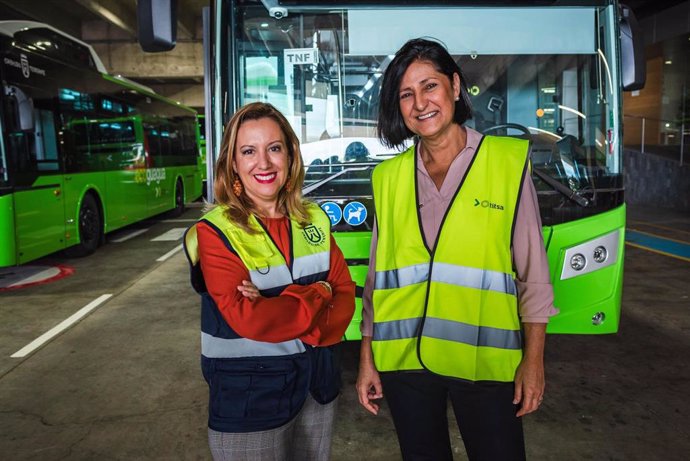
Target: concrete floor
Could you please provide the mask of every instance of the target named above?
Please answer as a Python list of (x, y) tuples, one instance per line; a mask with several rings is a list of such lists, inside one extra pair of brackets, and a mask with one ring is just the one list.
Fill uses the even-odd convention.
[[(198, 299), (189, 286), (185, 257), (180, 252), (165, 262), (155, 262), (155, 256), (169, 251), (179, 242), (168, 242), (167, 246), (139, 237), (120, 247), (110, 243), (88, 259), (65, 261), (75, 268), (75, 274), (58, 282), (0, 294), (0, 460), (179, 460), (210, 459), (205, 436), (207, 388), (199, 372)], [(524, 418), (528, 456), (532, 460), (686, 460), (690, 455), (690, 400), (690, 262), (627, 246), (622, 319), (619, 334), (603, 336), (549, 336), (546, 344), (547, 389), (541, 411)], [(398, 460), (399, 455), (393, 426), (385, 405), (377, 418), (359, 408), (354, 390), (359, 342), (345, 346), (344, 382), (333, 448), (333, 461)], [(629, 224), (690, 243), (690, 217), (653, 209), (632, 209)], [(77, 324), (23, 360), (9, 356), (49, 328), (104, 292), (114, 296)], [(149, 237), (188, 223), (153, 222)], [(466, 459), (459, 435), (451, 423), (451, 433), (457, 460)], [(194, 219), (200, 211), (192, 208), (182, 218)]]

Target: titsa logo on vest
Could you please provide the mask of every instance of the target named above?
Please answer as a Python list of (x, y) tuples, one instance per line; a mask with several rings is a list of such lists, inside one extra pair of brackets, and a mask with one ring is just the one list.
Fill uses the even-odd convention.
[(475, 207), (480, 206), (484, 208), (489, 208), (499, 210), (504, 210), (504, 207), (502, 205), (490, 202), (487, 200), (480, 200), (475, 198), (474, 201), (474, 205)]
[(303, 229), (303, 235), (307, 242), (313, 245), (319, 245), (324, 242), (325, 237), (325, 233), (319, 228), (312, 224), (310, 224)]

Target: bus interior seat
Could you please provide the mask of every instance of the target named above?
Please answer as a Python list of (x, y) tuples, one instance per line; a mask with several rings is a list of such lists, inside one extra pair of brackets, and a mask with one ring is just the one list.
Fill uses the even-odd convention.
[(325, 170), (323, 166), (323, 161), (318, 158), (312, 161), (307, 168), (305, 176), (305, 180), (319, 180), (324, 176)]
[[(328, 165), (333, 165), (327, 170), (331, 173), (333, 173), (338, 172), (342, 170), (342, 165), (341, 163), (338, 155), (331, 155), (327, 161)], [(334, 165), (339, 165), (337, 166), (332, 166)]]

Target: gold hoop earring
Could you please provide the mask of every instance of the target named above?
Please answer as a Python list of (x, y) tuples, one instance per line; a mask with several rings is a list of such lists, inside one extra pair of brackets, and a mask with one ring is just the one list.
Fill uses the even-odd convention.
[(233, 193), (236, 197), (240, 197), (243, 191), (243, 187), (242, 184), (238, 178), (236, 178), (233, 183), (232, 185), (232, 189)]

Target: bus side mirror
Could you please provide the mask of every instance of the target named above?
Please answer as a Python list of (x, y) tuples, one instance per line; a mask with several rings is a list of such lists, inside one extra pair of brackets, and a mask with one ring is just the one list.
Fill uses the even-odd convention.
[(632, 10), (628, 6), (620, 4), (620, 38), (621, 66), (622, 86), (624, 91), (630, 91), (642, 89), (644, 87), (646, 79), (646, 64), (644, 52), (643, 32), (636, 19)]
[(176, 46), (177, 26), (177, 0), (138, 0), (137, 8), (138, 28), (138, 40), (143, 50), (147, 52), (160, 52), (172, 50)]
[(20, 88), (13, 86), (5, 87), (6, 101), (6, 110), (9, 118), (12, 131), (33, 131), (35, 126), (34, 109), (33, 100), (24, 93)]

